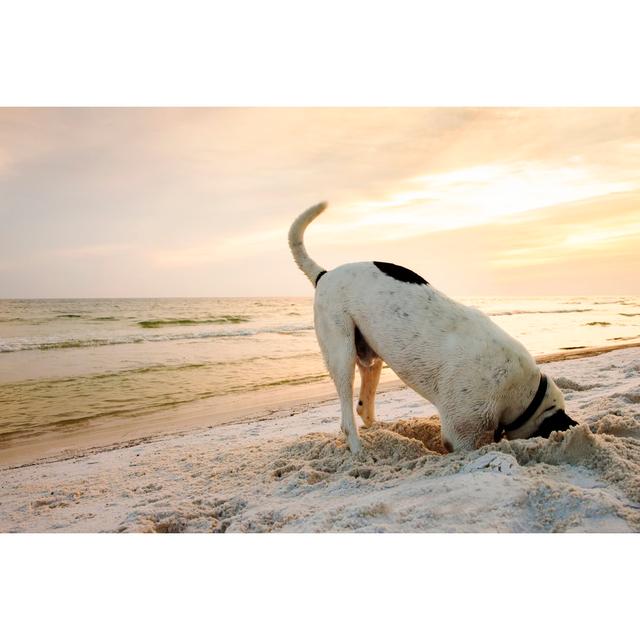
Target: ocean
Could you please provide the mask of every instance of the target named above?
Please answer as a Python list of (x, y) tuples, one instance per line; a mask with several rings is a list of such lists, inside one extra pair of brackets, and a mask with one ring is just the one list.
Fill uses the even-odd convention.
[[(55, 430), (90, 429), (105, 418), (145, 415), (179, 405), (272, 387), (284, 388), (328, 379), (315, 337), (311, 298), (167, 298), (158, 299), (74, 299), (0, 300), (0, 448), (13, 440), (33, 437)], [(640, 297), (585, 297), (491, 298), (459, 298), (463, 303), (480, 308), (536, 355), (589, 346), (620, 344), (640, 340)]]

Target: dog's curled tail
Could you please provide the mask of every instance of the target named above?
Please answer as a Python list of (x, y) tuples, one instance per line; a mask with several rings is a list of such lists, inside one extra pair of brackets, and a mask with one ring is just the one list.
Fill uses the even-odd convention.
[(295, 261), (298, 266), (309, 279), (315, 287), (319, 278), (326, 271), (321, 267), (308, 255), (303, 242), (303, 237), (307, 226), (327, 208), (327, 202), (321, 202), (305, 211), (296, 218), (290, 228), (288, 237), (289, 245)]

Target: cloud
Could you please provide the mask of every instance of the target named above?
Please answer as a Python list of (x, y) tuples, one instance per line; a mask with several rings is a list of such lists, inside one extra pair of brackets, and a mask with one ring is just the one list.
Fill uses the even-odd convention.
[[(558, 263), (540, 250), (539, 227), (525, 222), (540, 220), (540, 211), (572, 202), (580, 203), (638, 189), (640, 158), (640, 109), (243, 109), (0, 109), (0, 253), (5, 270), (12, 267), (12, 282), (0, 282), (0, 295), (101, 295), (108, 280), (109, 291), (129, 295), (179, 295), (252, 294), (261, 290), (284, 294), (309, 293), (306, 282), (299, 276), (287, 252), (286, 231), (295, 214), (323, 198), (333, 205), (309, 231), (308, 246), (328, 263), (392, 254), (426, 263), (413, 248), (418, 238), (429, 243), (443, 234), (464, 244), (472, 233), (464, 258), (468, 270), (488, 277), (467, 279), (481, 294), (502, 284), (517, 264)], [(592, 226), (581, 228), (576, 221), (566, 228), (556, 219), (547, 221), (547, 243), (577, 260), (588, 253), (589, 238), (599, 252), (627, 251), (634, 228), (616, 216), (625, 198), (614, 199), (592, 216)], [(77, 260), (102, 261), (101, 282), (91, 285), (77, 271)], [(448, 284), (467, 286), (461, 277), (442, 274)], [(43, 270), (63, 289), (47, 289)], [(623, 238), (614, 238), (616, 225), (625, 230)], [(243, 265), (232, 274), (220, 266)], [(260, 261), (279, 277), (271, 278)], [(502, 245), (493, 245), (492, 237), (501, 237)], [(569, 286), (576, 276), (564, 275)]]
[(73, 259), (111, 256), (132, 250), (136, 246), (129, 244), (105, 244), (101, 245), (93, 245), (54, 249), (49, 253), (56, 258), (69, 258)]
[(349, 238), (350, 242), (366, 242), (372, 234), (383, 233), (389, 238), (398, 239), (426, 232), (480, 225), (516, 216), (521, 213), (573, 201), (578, 201), (603, 195), (631, 190), (640, 186), (640, 181), (610, 181), (602, 178), (588, 167), (578, 164), (566, 167), (530, 162), (519, 162), (508, 165), (483, 165), (469, 167), (465, 169), (410, 178), (404, 181), (408, 188), (401, 189), (377, 201), (358, 202), (344, 205), (345, 216), (343, 222), (325, 225), (319, 233), (331, 237)]
[(186, 248), (150, 250), (146, 254), (147, 259), (156, 266), (163, 268), (173, 268), (179, 266), (189, 267), (196, 265), (225, 263), (228, 259), (236, 258), (240, 255), (246, 258), (260, 253), (264, 245), (281, 241), (286, 237), (288, 228), (282, 228), (218, 238), (202, 244), (198, 244)]
[(565, 263), (586, 258), (600, 260), (604, 257), (625, 257), (640, 250), (640, 189), (553, 207), (536, 212), (530, 212), (530, 217), (517, 234), (509, 247), (497, 252), (491, 263), (497, 266), (511, 268), (546, 263)]

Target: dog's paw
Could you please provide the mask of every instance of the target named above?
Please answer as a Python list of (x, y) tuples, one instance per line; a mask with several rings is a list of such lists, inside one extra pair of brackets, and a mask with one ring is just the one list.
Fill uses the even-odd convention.
[(347, 436), (347, 442), (349, 449), (354, 456), (361, 456), (364, 451), (362, 444), (358, 436), (356, 435), (354, 436)]
[(359, 405), (356, 410), (358, 414), (362, 420), (365, 426), (368, 427), (372, 426), (375, 420), (375, 415), (366, 410), (363, 406)]

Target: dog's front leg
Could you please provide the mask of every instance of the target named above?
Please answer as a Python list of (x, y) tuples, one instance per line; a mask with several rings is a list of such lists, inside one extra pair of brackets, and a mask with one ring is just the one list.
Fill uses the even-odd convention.
[(369, 363), (362, 363), (358, 359), (358, 367), (360, 372), (361, 382), (357, 412), (361, 417), (366, 426), (371, 426), (375, 420), (375, 395), (379, 381), (383, 363), (380, 358), (375, 358)]

